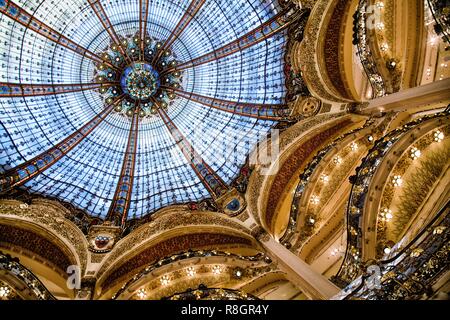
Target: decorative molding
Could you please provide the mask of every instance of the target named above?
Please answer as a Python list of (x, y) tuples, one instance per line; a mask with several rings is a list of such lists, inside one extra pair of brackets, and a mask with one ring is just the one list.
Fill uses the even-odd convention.
[(352, 100), (348, 92), (348, 87), (344, 84), (345, 80), (343, 78), (343, 62), (340, 53), (341, 42), (343, 41), (343, 25), (345, 22), (346, 15), (349, 10), (350, 1), (346, 0), (337, 0), (326, 29), (323, 44), (323, 61), (325, 69), (329, 79), (332, 79), (332, 84), (344, 99)]
[(407, 134), (412, 131), (423, 125), (431, 126), (435, 123), (442, 123), (446, 121), (449, 116), (449, 110), (440, 113), (428, 115), (414, 120), (405, 125), (390, 132), (375, 142), (374, 146), (363, 160), (361, 166), (357, 168), (356, 175), (351, 177), (351, 181), (353, 185), (351, 193), (349, 198), (347, 212), (347, 246), (345, 258), (338, 273), (337, 278), (344, 282), (349, 283), (355, 279), (360, 274), (361, 270), (362, 259), (368, 256), (367, 252), (363, 252), (363, 247), (367, 245), (366, 241), (376, 234), (367, 225), (369, 221), (374, 221), (375, 225), (378, 212), (367, 211), (366, 205), (373, 196), (374, 192), (379, 192), (373, 188), (372, 183), (373, 178), (379, 171), (380, 164), (395, 144)]
[(269, 190), (267, 197), (268, 200), (266, 204), (264, 212), (260, 212), (264, 218), (265, 225), (269, 228), (271, 228), (276, 214), (276, 209), (279, 203), (280, 198), (285, 190), (287, 185), (295, 173), (302, 165), (313, 153), (320, 146), (339, 132), (353, 123), (350, 119), (344, 119), (339, 122), (334, 124), (330, 127), (322, 131), (317, 133), (306, 141), (300, 144), (283, 162), (275, 177), (271, 177), (272, 182), (269, 189), (267, 183), (265, 188)]
[[(21, 264), (17, 258), (12, 258), (11, 256), (0, 251), (0, 271), (6, 272), (8, 273), (26, 287), (33, 297), (38, 300), (55, 300), (54, 296), (53, 296), (37, 277), (29, 270)], [(17, 288), (13, 288), (14, 291)], [(1, 280), (0, 284), (2, 284)]]
[[(311, 129), (331, 120), (335, 119), (343, 115), (345, 113), (340, 113), (336, 114), (323, 114), (302, 120), (280, 133), (279, 145), (280, 151), (280, 156), (288, 150), (289, 146), (298, 140), (302, 139)], [(261, 174), (261, 168), (257, 167), (252, 169), (252, 172), (248, 184), (246, 195), (247, 205), (247, 210), (253, 217), (257, 223), (261, 225), (258, 206), (258, 200), (262, 192), (261, 188), (267, 176)], [(260, 151), (264, 153), (264, 150)]]
[(199, 233), (192, 233), (176, 236), (159, 242), (146, 248), (133, 256), (126, 259), (121, 262), (116, 262), (114, 268), (108, 272), (108, 276), (103, 276), (104, 281), (101, 281), (102, 289), (106, 290), (115, 284), (119, 279), (123, 278), (132, 272), (135, 272), (147, 265), (173, 253), (185, 251), (189, 249), (198, 249), (211, 246), (218, 247), (231, 244), (236, 245), (242, 245), (252, 247), (253, 243), (249, 238), (245, 238), (234, 235), (226, 234), (201, 232)]
[(56, 202), (48, 200), (40, 200), (34, 199), (31, 205), (15, 200), (0, 200), (0, 218), (11, 219), (17, 219), (18, 222), (22, 221), (35, 224), (61, 239), (68, 247), (74, 250), (73, 255), (77, 258), (76, 264), (80, 265), (82, 270), (86, 270), (88, 255), (88, 245), (85, 237), (78, 227), (65, 218), (67, 210)]
[(324, 39), (325, 21), (332, 3), (328, 0), (318, 0), (315, 4), (308, 21), (304, 34), (304, 39), (298, 49), (296, 57), (301, 67), (303, 77), (311, 93), (319, 99), (325, 99), (330, 101), (343, 102), (347, 102), (347, 100), (338, 93), (331, 82), (328, 78), (328, 75), (323, 76), (319, 66), (320, 64), (318, 53), (318, 49)]
[[(0, 247), (16, 252), (25, 249), (28, 253), (39, 256), (39, 258), (49, 262), (53, 266), (59, 269), (59, 273), (63, 274), (69, 266), (76, 264), (75, 258), (71, 255), (63, 248), (62, 244), (57, 244), (56, 241), (52, 241), (43, 235), (39, 234), (33, 230), (25, 229), (24, 226), (17, 226), (10, 222), (0, 219)], [(2, 224), (6, 222), (9, 224)]]
[[(184, 260), (200, 258), (209, 258), (211, 257), (222, 258), (226, 261), (229, 259), (236, 259), (245, 262), (254, 264), (255, 263), (263, 263), (267, 264), (272, 262), (269, 257), (262, 253), (252, 256), (245, 256), (233, 254), (226, 252), (219, 251), (213, 250), (207, 250), (193, 251), (189, 250), (189, 251), (163, 258), (158, 261), (153, 263), (140, 272), (135, 275), (125, 284), (120, 288), (118, 292), (114, 295), (112, 299), (116, 299), (129, 288), (140, 280), (153, 272), (158, 269), (164, 266), (180, 262)], [(207, 264), (205, 259), (205, 264)], [(197, 265), (200, 263), (198, 261)]]
[(145, 224), (134, 230), (128, 235), (119, 241), (103, 263), (101, 268), (98, 273), (98, 278), (102, 277), (104, 272), (121, 257), (125, 256), (128, 252), (134, 252), (141, 245), (151, 240), (156, 242), (162, 233), (179, 228), (180, 231), (185, 231), (187, 227), (205, 226), (226, 228), (240, 232), (244, 235), (249, 234), (249, 230), (240, 224), (221, 214), (209, 212), (195, 212), (189, 211), (182, 207), (177, 208), (167, 208), (158, 213), (151, 222)]

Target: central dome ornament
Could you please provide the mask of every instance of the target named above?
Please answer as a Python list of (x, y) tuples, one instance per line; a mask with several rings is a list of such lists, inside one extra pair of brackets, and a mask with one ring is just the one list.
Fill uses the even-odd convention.
[(108, 63), (96, 64), (94, 73), (93, 81), (107, 83), (116, 82), (120, 85), (99, 89), (106, 106), (111, 104), (115, 97), (123, 96), (122, 102), (114, 108), (115, 112), (131, 117), (136, 111), (141, 118), (158, 114), (158, 108), (167, 108), (176, 96), (173, 92), (167, 92), (166, 88), (181, 88), (182, 74), (174, 70), (177, 64), (176, 59), (170, 49), (165, 48), (161, 41), (148, 37), (141, 39), (136, 35), (121, 39), (120, 44), (112, 43), (99, 54)]
[(146, 63), (134, 63), (134, 64), (126, 68), (123, 73), (120, 81), (123, 92), (129, 95), (132, 99), (140, 101), (146, 101), (150, 99), (154, 95), (155, 95), (160, 86), (159, 76), (158, 72), (154, 70), (152, 66)]

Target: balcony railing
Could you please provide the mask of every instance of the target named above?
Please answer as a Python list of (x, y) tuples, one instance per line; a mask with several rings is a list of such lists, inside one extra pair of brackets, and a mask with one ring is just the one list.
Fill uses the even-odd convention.
[(29, 290), (36, 296), (37, 300), (56, 300), (54, 296), (53, 296), (36, 276), (28, 269), (18, 262), (18, 259), (13, 258), (10, 256), (1, 252), (0, 253), (0, 270), (6, 270), (7, 272), (12, 274), (28, 287)]
[(362, 226), (365, 202), (372, 179), (381, 161), (398, 140), (408, 132), (426, 121), (441, 117), (447, 117), (450, 113), (450, 107), (447, 107), (445, 111), (432, 115), (428, 115), (410, 122), (402, 127), (392, 131), (382, 138), (376, 141), (374, 146), (363, 160), (361, 166), (357, 168), (356, 176), (352, 177), (353, 183), (347, 208), (346, 218), (347, 228), (347, 246), (344, 260), (339, 271), (333, 280), (336, 284), (342, 287), (349, 284), (353, 281), (361, 274), (362, 268), (362, 249), (363, 235)]
[[(329, 152), (335, 148), (338, 143), (342, 141), (347, 137), (351, 135), (357, 134), (363, 130), (373, 126), (373, 131), (380, 132), (381, 135), (394, 117), (395, 113), (391, 113), (386, 116), (384, 120), (377, 124), (376, 123), (377, 121), (373, 118), (368, 119), (362, 127), (350, 131), (342, 135), (318, 152), (317, 154), (307, 166), (300, 176), (300, 180), (295, 191), (292, 203), (287, 227), (283, 235), (280, 237), (279, 242), (288, 247), (291, 245), (298, 228), (298, 218), (301, 214), (300, 209), (300, 203), (307, 185), (310, 183), (310, 179), (316, 169)], [(304, 233), (312, 233), (311, 227)]]
[(224, 252), (215, 250), (202, 250), (198, 251), (189, 251), (176, 254), (172, 255), (173, 256), (163, 258), (156, 262), (148, 266), (144, 269), (131, 278), (128, 282), (123, 285), (119, 290), (111, 299), (116, 299), (129, 288), (139, 280), (151, 273), (155, 270), (164, 266), (181, 261), (189, 259), (197, 258), (214, 257), (219, 257), (237, 259), (242, 261), (253, 262), (260, 262), (268, 264), (272, 262), (270, 258), (266, 255), (262, 253), (252, 256), (245, 256), (233, 254), (228, 252)]
[(434, 0), (426, 0), (426, 1), (436, 23), (435, 28), (436, 33), (443, 37), (444, 41), (450, 44), (450, 1)]
[(367, 0), (360, 0), (354, 16), (354, 44), (356, 45), (361, 63), (367, 76), (373, 92), (372, 98), (378, 98), (387, 94), (385, 81), (378, 69), (369, 44), (369, 37), (367, 33), (369, 16), (373, 13), (368, 10), (369, 4)]
[(181, 293), (176, 294), (169, 297), (164, 298), (161, 300), (261, 300), (256, 297), (250, 294), (248, 294), (242, 291), (230, 289), (220, 288), (208, 288), (202, 285), (197, 289), (191, 290)]
[(296, 232), (297, 232), (298, 222), (297, 220), (300, 214), (300, 203), (307, 185), (308, 185), (310, 178), (318, 166), (325, 157), (339, 142), (343, 140), (348, 136), (356, 133), (365, 128), (369, 126), (373, 123), (373, 119), (366, 122), (362, 128), (355, 129), (341, 136), (336, 139), (331, 143), (319, 151), (317, 154), (307, 166), (300, 176), (300, 181), (297, 186), (295, 191), (294, 196), (291, 207), (289, 220), (288, 225), (284, 233), (279, 240), (279, 242), (288, 247), (290, 243), (293, 239)]
[(449, 272), (450, 234), (450, 202), (447, 202), (433, 219), (415, 237), (411, 242), (391, 258), (387, 260), (381, 261), (366, 269), (362, 276), (355, 280), (333, 299), (356, 300), (414, 300), (428, 298), (433, 294), (432, 286), (444, 273)]

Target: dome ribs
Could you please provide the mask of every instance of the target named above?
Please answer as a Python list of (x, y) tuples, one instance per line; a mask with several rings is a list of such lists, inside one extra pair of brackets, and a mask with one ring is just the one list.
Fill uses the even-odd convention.
[(115, 106), (123, 100), (123, 96), (121, 96), (112, 101), (114, 102), (105, 108), (91, 120), (82, 127), (53, 147), (34, 158), (20, 165), (5, 172), (0, 178), (0, 194), (3, 194), (15, 187), (21, 186), (56, 163), (81, 142), (85, 138), (111, 113)]
[(200, 154), (198, 154), (194, 148), (169, 117), (164, 109), (158, 107), (158, 112), (165, 125), (183, 154), (204, 186), (208, 191), (214, 200), (218, 199), (222, 195), (230, 188), (228, 186), (220, 177), (203, 159)]
[(283, 104), (276, 105), (274, 104), (260, 104), (244, 103), (232, 101), (229, 101), (201, 95), (190, 92), (191, 93), (175, 88), (165, 88), (169, 91), (172, 91), (179, 96), (191, 101), (222, 111), (239, 115), (249, 117), (265, 120), (279, 121), (286, 120), (289, 116), (291, 112), (288, 106)]
[(297, 12), (288, 6), (273, 17), (265, 22), (261, 25), (235, 40), (211, 52), (183, 63), (181, 63), (175, 68), (168, 69), (166, 73), (176, 70), (182, 70), (195, 67), (212, 61), (221, 59), (225, 57), (253, 46), (261, 42), (286, 29), (289, 25), (295, 21), (298, 16)]
[[(124, 226), (126, 222), (128, 214), (133, 186), (137, 147), (139, 131), (139, 119), (138, 110), (136, 107), (132, 117), (132, 118), (128, 140), (126, 150), (123, 161), (122, 167), (115, 194), (107, 215), (107, 220), (112, 221), (116, 225)], [(135, 103), (139, 105), (139, 102)]]
[[(2, 143), (6, 153), (1, 154), (0, 193), (9, 198), (20, 194), (44, 196), (61, 202), (83, 212), (96, 223), (102, 221), (121, 229), (124, 220), (129, 227), (139, 220), (146, 221), (160, 210), (173, 205), (186, 207), (190, 210), (203, 209), (238, 214), (245, 204), (241, 197), (245, 188), (236, 184), (250, 153), (271, 128), (284, 128), (297, 120), (291, 109), (292, 101), (288, 98), (286, 60), (289, 36), (288, 28), (292, 28), (302, 7), (289, 1), (277, 3), (250, 0), (128, 1), (89, 0), (80, 2), (43, 0), (37, 1), (0, 0), (1, 33), (4, 62), (0, 65), (4, 76), (0, 81), (0, 102), (4, 114)], [(177, 66), (212, 52), (215, 60), (209, 63), (198, 61), (201, 66), (178, 70)], [(104, 113), (121, 95), (122, 99), (108, 114)], [(133, 128), (133, 118), (137, 114), (138, 131)]]
[(139, 9), (140, 15), (139, 24), (140, 46), (141, 51), (140, 54), (140, 60), (144, 60), (145, 43), (145, 39), (147, 35), (148, 11), (149, 13), (149, 0), (139, 0)]
[(122, 42), (115, 30), (102, 5), (99, 0), (87, 0), (96, 15), (99, 19), (105, 30), (109, 35), (111, 39), (117, 46), (120, 53), (124, 56), (128, 63), (131, 63), (132, 61), (128, 55), (125, 48), (122, 46)]
[(170, 48), (174, 41), (178, 38), (198, 12), (205, 2), (205, 0), (193, 0), (190, 4), (186, 11), (168, 38), (163, 44), (156, 55), (153, 61), (153, 65), (158, 61), (162, 54), (166, 49)]
[(0, 97), (23, 97), (36, 96), (53, 95), (92, 90), (103, 88), (108, 88), (115, 85), (115, 83), (100, 83), (68, 84), (35, 84), (13, 83), (6, 83), (0, 82)]
[(16, 22), (50, 40), (80, 55), (100, 64), (104, 63), (114, 69), (118, 69), (113, 65), (104, 61), (101, 57), (76, 43), (39, 20), (10, 0), (5, 0), (5, 5), (0, 7), (0, 13), (4, 14)]

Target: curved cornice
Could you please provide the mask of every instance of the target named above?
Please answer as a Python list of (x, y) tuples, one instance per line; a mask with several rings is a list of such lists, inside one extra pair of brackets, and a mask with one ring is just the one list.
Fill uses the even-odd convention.
[[(130, 272), (161, 257), (194, 248), (202, 248), (206, 246), (229, 245), (243, 246), (253, 248), (259, 247), (253, 237), (249, 234), (250, 230), (222, 214), (209, 212), (195, 212), (171, 208), (160, 213), (154, 220), (141, 226), (119, 241), (103, 263), (96, 276), (101, 284), (109, 273), (110, 275), (116, 269), (120, 268), (134, 258), (148, 250), (157, 250), (151, 248), (160, 248), (156, 255), (143, 257), (140, 262), (137, 262), (133, 270), (128, 267)], [(193, 242), (190, 244), (186, 241), (190, 237)], [(206, 234), (215, 235), (207, 239)], [(226, 239), (227, 235), (231, 238)], [(174, 241), (178, 238), (178, 242)]]
[(316, 150), (347, 128), (355, 124), (351, 116), (346, 116), (334, 120), (313, 130), (308, 136), (303, 136), (293, 145), (288, 150), (281, 152), (278, 158), (278, 169), (275, 174), (266, 176), (265, 182), (261, 185), (259, 201), (259, 212), (262, 223), (269, 231), (273, 230), (273, 222), (275, 221), (278, 205), (283, 197), (287, 194), (288, 185), (294, 176), (302, 167), (307, 161), (311, 159)]
[(67, 247), (56, 237), (43, 228), (29, 222), (25, 222), (20, 220), (0, 217), (0, 246), (12, 251), (20, 253), (25, 252), (25, 255), (30, 254), (34, 256), (38, 256), (40, 261), (41, 259), (57, 270), (62, 276), (69, 266), (76, 264), (77, 260)]
[[(449, 121), (448, 116), (446, 119), (438, 118), (427, 121), (403, 136), (395, 143), (384, 156), (371, 180), (367, 194), (369, 194), (364, 206), (363, 233), (364, 241), (362, 244), (362, 260), (366, 260), (378, 258), (377, 245), (382, 233), (379, 225), (380, 221), (379, 216), (379, 212), (386, 206), (382, 206), (383, 202), (386, 204), (391, 202), (394, 195), (394, 188), (391, 181), (393, 175), (400, 175), (405, 179), (403, 175), (412, 164), (409, 154), (411, 147), (415, 145), (422, 140), (433, 140), (433, 132), (438, 129), (442, 130), (448, 135), (450, 127), (444, 123)], [(423, 193), (423, 189), (415, 191)], [(421, 197), (415, 196), (416, 201)], [(410, 203), (411, 208), (416, 204)], [(426, 197), (426, 192), (422, 196)], [(404, 181), (404, 184), (408, 181)]]
[[(325, 49), (322, 45), (325, 40), (331, 15), (333, 14), (336, 3), (336, 1), (322, 0), (318, 0), (315, 4), (310, 16), (304, 32), (304, 38), (301, 44), (298, 48), (297, 59), (303, 73), (304, 80), (307, 84), (308, 88), (313, 95), (319, 98), (342, 103), (352, 101), (347, 98), (346, 91), (340, 92), (333, 84), (335, 79), (330, 80), (327, 69), (328, 67), (325, 60), (325, 52), (322, 56), (321, 52)], [(334, 30), (334, 32), (341, 33)]]
[[(326, 28), (319, 37), (323, 37), (323, 41), (320, 41), (317, 47), (317, 51), (319, 66), (324, 80), (328, 85), (332, 84), (339, 96), (346, 100), (353, 100), (349, 93), (349, 89), (344, 76), (345, 67), (344, 67), (342, 54), (345, 28), (351, 2), (347, 0), (336, 0)], [(327, 78), (325, 75), (326, 71)]]
[[(284, 154), (288, 149), (300, 139), (301, 139), (312, 130), (319, 127), (325, 123), (342, 116), (345, 113), (341, 113), (337, 114), (322, 114), (302, 120), (280, 133), (279, 140), (279, 145), (280, 155)], [(262, 225), (260, 217), (258, 205), (260, 196), (262, 191), (261, 188), (267, 176), (263, 174), (263, 170), (259, 164), (254, 169), (250, 177), (246, 194), (247, 208), (248, 211), (259, 225)], [(266, 147), (262, 146), (257, 150), (261, 154), (270, 154), (267, 150), (267, 146), (271, 144), (268, 140)]]
[[(150, 241), (121, 259), (115, 262), (113, 266), (110, 270), (106, 271), (99, 282), (103, 290), (107, 289), (131, 273), (135, 273), (147, 265), (157, 260), (174, 253), (181, 252), (191, 249), (213, 248), (220, 249), (232, 247), (235, 248), (241, 247), (252, 248), (256, 247), (256, 243), (252, 238), (241, 233), (237, 233), (223, 227), (201, 227), (197, 226), (194, 228), (180, 228), (180, 230), (172, 230), (171, 234), (166, 234), (160, 237), (157, 242)], [(184, 231), (187, 234), (180, 234), (179, 231)], [(173, 231), (178, 231), (176, 235)]]
[[(424, 128), (431, 126), (431, 130), (445, 123), (449, 118), (448, 110), (441, 113), (429, 115), (412, 121), (390, 132), (375, 142), (374, 146), (363, 160), (361, 166), (357, 168), (357, 173), (351, 179), (353, 185), (349, 200), (347, 212), (347, 248), (344, 261), (338, 273), (338, 278), (347, 283), (351, 282), (359, 275), (361, 263), (368, 259), (375, 258), (375, 250), (376, 226), (379, 210), (378, 206), (371, 205), (372, 209), (367, 207), (370, 203), (379, 203), (374, 197), (378, 198), (384, 185), (388, 182), (388, 178), (393, 166), (398, 160), (398, 151), (390, 153), (390, 150), (400, 142), (406, 140), (406, 147), (409, 146), (408, 139), (416, 135), (423, 135)], [(366, 245), (371, 242), (373, 244), (370, 248)], [(374, 180), (374, 176), (379, 178)], [(399, 153), (402, 154), (405, 150)]]
[[(158, 261), (153, 263), (135, 275), (114, 294), (113, 299), (124, 300), (128, 300), (140, 287), (145, 286), (150, 282), (157, 279), (162, 275), (166, 275), (169, 273), (181, 273), (188, 266), (194, 266), (198, 270), (203, 266), (211, 273), (209, 266), (220, 266), (221, 274), (224, 268), (232, 268), (236, 267), (243, 269), (267, 266), (271, 261), (268, 257), (260, 253), (253, 256), (244, 256), (213, 250), (201, 250), (199, 251), (189, 251), (163, 258)], [(217, 279), (216, 282), (223, 283), (223, 279)], [(204, 277), (200, 276), (202, 282)]]
[[(65, 252), (70, 252), (70, 256), (72, 256), (75, 264), (81, 267), (81, 271), (85, 272), (89, 255), (88, 250), (88, 244), (84, 235), (77, 226), (65, 218), (66, 209), (58, 203), (50, 200), (39, 200), (35, 199), (30, 205), (14, 200), (0, 200), (0, 220), (8, 221), (8, 224), (15, 224), (26, 229), (32, 227), (37, 228), (50, 235), (49, 237), (45, 237), (55, 245), (59, 247), (63, 247)], [(63, 272), (67, 271), (63, 268)], [(55, 242), (55, 239), (60, 242)], [(43, 256), (46, 257), (45, 253)]]
[[(12, 284), (13, 289), (19, 296), (25, 300), (31, 299), (32, 300), (55, 300), (55, 298), (52, 294), (36, 276), (27, 268), (20, 263), (17, 258), (12, 258), (11, 256), (0, 251), (0, 270), (2, 277), (0, 283), (4, 282)], [(9, 281), (5, 280), (9, 278)]]
[[(369, 126), (364, 128), (358, 129), (337, 139), (329, 146), (323, 149), (319, 162), (315, 158), (305, 170), (301, 176), (300, 183), (294, 196), (293, 204), (291, 210), (291, 218), (295, 223), (291, 226), (298, 235), (289, 241), (293, 244), (295, 249), (299, 248), (301, 249), (316, 236), (322, 226), (325, 225), (338, 213), (336, 205), (346, 195), (350, 192), (348, 177), (364, 155), (364, 151), (367, 151), (369, 143), (364, 137), (372, 132), (373, 128)], [(310, 200), (313, 194), (320, 196), (321, 205), (317, 209), (312, 205)], [(320, 180), (321, 176), (325, 171), (329, 180), (326, 184)], [(338, 154), (341, 158), (343, 163), (338, 165), (333, 161)], [(312, 225), (308, 224), (306, 219), (313, 216), (315, 223)], [(350, 144), (355, 142), (358, 146), (358, 150), (353, 151)], [(312, 164), (317, 163), (317, 167)], [(325, 195), (321, 193), (327, 191)], [(310, 207), (312, 212), (308, 212)], [(308, 234), (312, 236), (308, 238)], [(295, 212), (295, 217), (292, 216)]]

